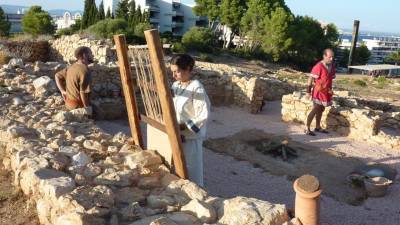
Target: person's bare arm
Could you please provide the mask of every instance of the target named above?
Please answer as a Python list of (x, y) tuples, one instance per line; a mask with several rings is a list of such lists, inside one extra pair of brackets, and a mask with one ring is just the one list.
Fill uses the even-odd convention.
[(55, 74), (55, 78), (56, 84), (61, 93), (62, 96), (65, 101), (66, 97), (66, 88), (65, 83), (66, 69), (63, 69)]
[(89, 107), (90, 105), (90, 100), (89, 93), (80, 92), (80, 97), (82, 101), (84, 107)]

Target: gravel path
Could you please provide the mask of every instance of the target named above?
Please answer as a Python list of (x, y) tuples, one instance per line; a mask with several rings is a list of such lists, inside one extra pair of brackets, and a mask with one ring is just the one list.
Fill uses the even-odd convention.
[[(288, 124), (280, 121), (280, 102), (268, 102), (260, 114), (253, 115), (236, 108), (217, 107), (212, 109), (211, 120), (208, 129), (208, 138), (216, 138), (229, 136), (242, 130), (255, 128), (263, 130), (268, 133), (286, 135), (295, 140), (316, 146), (322, 149), (332, 149), (336, 151), (345, 153), (349, 157), (355, 157), (368, 162), (378, 162), (392, 165), (400, 172), (400, 151), (386, 149), (381, 147), (351, 140), (345, 137), (341, 137), (333, 133), (316, 137), (303, 136), (304, 127), (298, 124)], [(291, 182), (284, 177), (273, 176), (245, 161), (238, 161), (230, 156), (218, 154), (205, 148), (205, 183), (206, 189), (210, 194), (225, 197), (241, 196), (252, 197), (276, 203), (285, 204), (293, 208), (295, 197)], [(321, 224), (326, 225), (391, 225), (400, 224), (400, 187), (398, 183), (390, 186), (388, 194), (382, 198), (368, 198), (362, 206), (353, 206), (342, 203), (323, 195), (321, 199)], [(107, 122), (98, 122), (100, 126), (112, 133), (119, 131), (128, 131), (127, 122), (119, 122), (111, 124)]]

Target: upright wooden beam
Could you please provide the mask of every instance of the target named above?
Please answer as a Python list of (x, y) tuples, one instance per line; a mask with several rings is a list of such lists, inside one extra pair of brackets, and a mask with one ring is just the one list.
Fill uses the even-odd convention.
[(124, 35), (114, 35), (114, 38), (116, 46), (117, 53), (120, 72), (122, 85), (125, 98), (131, 133), (132, 136), (136, 145), (138, 145), (143, 149), (143, 144), (142, 135), (140, 127), (139, 116), (135, 94), (131, 77), (131, 70), (128, 58), (127, 51), (128, 50), (126, 42)]
[(177, 175), (182, 178), (187, 179), (188, 177), (181, 140), (181, 138), (176, 117), (176, 113), (173, 104), (170, 89), (168, 86), (167, 74), (163, 56), (163, 51), (158, 31), (156, 28), (151, 30), (145, 31), (145, 36), (149, 50), (149, 54), (151, 62), (155, 77), (156, 84), (159, 95), (164, 119), (167, 133), (171, 145), (172, 151), (173, 161)]

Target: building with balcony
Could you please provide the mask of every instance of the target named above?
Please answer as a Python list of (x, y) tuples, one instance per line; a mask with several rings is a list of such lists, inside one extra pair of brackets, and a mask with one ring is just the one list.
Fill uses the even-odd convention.
[[(150, 23), (162, 33), (165, 32), (172, 32), (173, 35), (177, 36), (181, 36), (192, 27), (197, 25), (206, 24), (207, 18), (203, 17), (199, 17), (194, 14), (192, 9), (194, 5), (190, 5), (182, 3), (178, 0), (134, 0), (136, 5), (140, 7), (143, 11), (149, 12), (150, 18)], [(115, 13), (119, 0), (104, 0), (104, 8), (106, 13), (109, 7), (111, 12)]]

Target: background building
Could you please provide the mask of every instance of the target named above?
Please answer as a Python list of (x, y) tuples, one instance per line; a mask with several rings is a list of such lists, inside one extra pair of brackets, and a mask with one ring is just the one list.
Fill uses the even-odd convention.
[[(158, 28), (161, 33), (166, 32), (172, 32), (176, 36), (181, 36), (192, 27), (198, 24), (204, 24), (203, 20), (207, 19), (203, 17), (199, 17), (194, 14), (192, 9), (194, 5), (188, 5), (180, 2), (180, 0), (135, 0), (136, 6), (150, 13), (150, 22), (154, 28)], [(105, 12), (106, 14), (109, 7), (110, 11), (114, 14), (118, 4), (119, 0), (104, 0), (104, 6)]]
[(57, 30), (61, 29), (68, 28), (75, 23), (77, 19), (81, 19), (82, 17), (82, 15), (78, 12), (76, 12), (73, 16), (69, 11), (65, 12), (63, 16), (57, 16), (53, 17), (54, 20), (57, 27)]

